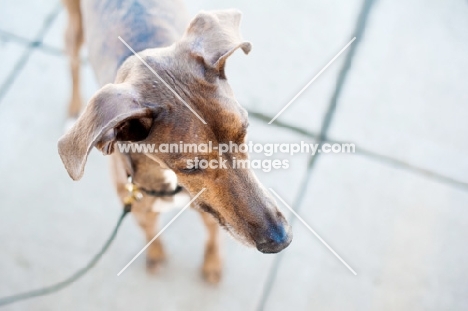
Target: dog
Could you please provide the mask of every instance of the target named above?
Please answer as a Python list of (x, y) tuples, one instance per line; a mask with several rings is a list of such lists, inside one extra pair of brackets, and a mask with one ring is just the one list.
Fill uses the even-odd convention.
[[(66, 35), (66, 49), (70, 59), (72, 86), (69, 116), (77, 118), (81, 109), (79, 52), (85, 37), (88, 50), (88, 57), (101, 88), (96, 92), (74, 124), (58, 141), (59, 154), (71, 178), (76, 181), (82, 177), (88, 154), (94, 146), (111, 159), (111, 170), (119, 198), (123, 201), (128, 193), (125, 187), (128, 176), (132, 176), (133, 183), (139, 187), (156, 191), (174, 191), (179, 184), (192, 197), (205, 189), (191, 205), (200, 212), (208, 233), (202, 270), (204, 278), (211, 283), (218, 283), (223, 272), (219, 244), (219, 228), (223, 227), (238, 240), (265, 253), (276, 253), (287, 247), (292, 239), (291, 229), (283, 214), (278, 210), (276, 201), (264, 188), (250, 169), (233, 169), (232, 159), (249, 159), (246, 152), (229, 152), (222, 155), (229, 167), (216, 169), (187, 168), (187, 160), (200, 156), (207, 158), (218, 158), (218, 152), (205, 154), (161, 153), (121, 153), (116, 146), (119, 142), (161, 144), (185, 142), (199, 144), (208, 142), (244, 144), (248, 125), (248, 112), (237, 102), (226, 78), (225, 65), (229, 56), (240, 48), (247, 55), (252, 45), (243, 40), (239, 28), (241, 13), (237, 10), (202, 11), (189, 21), (182, 2), (175, 0), (63, 0), (69, 19)], [(144, 231), (148, 242), (157, 234), (156, 223), (160, 214), (158, 206), (172, 200), (143, 195), (142, 199), (133, 204), (132, 213)], [(157, 238), (147, 249), (147, 269), (152, 272), (157, 271), (165, 257), (162, 242)], [(151, 70), (119, 40), (119, 35), (168, 85), (160, 82)], [(174, 90), (193, 110), (189, 109), (168, 87)], [(194, 115), (194, 110), (206, 124)]]

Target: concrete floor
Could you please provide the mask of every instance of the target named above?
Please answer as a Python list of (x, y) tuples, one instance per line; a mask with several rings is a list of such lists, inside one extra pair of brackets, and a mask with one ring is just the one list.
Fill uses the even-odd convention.
[[(468, 2), (461, 0), (431, 1), (416, 0), (400, 1), (255, 1), (201, 0), (187, 4), (192, 15), (201, 9), (236, 7), (243, 11), (242, 34), (254, 44), (251, 55), (235, 54), (228, 63), (227, 75), (240, 103), (250, 111), (249, 139), (258, 142), (282, 142), (315, 141), (320, 136), (332, 141), (356, 142), (357, 154), (307, 156), (303, 154), (290, 157), (291, 169), (257, 173), (262, 182), (280, 194), (357, 272), (355, 277), (292, 215), (288, 214), (294, 229), (294, 242), (279, 255), (265, 255), (243, 246), (226, 236), (224, 248), (225, 266), (223, 280), (218, 286), (210, 286), (202, 280), (200, 271), (205, 233), (197, 212), (189, 211), (180, 216), (162, 236), (169, 259), (158, 275), (147, 275), (142, 255), (119, 278), (115, 274), (145, 245), (142, 233), (132, 218), (126, 220), (112, 246), (96, 267), (81, 280), (59, 293), (12, 305), (4, 310), (468, 310), (468, 79)], [(84, 177), (79, 183), (70, 180), (57, 154), (56, 141), (62, 135), (66, 105), (70, 92), (69, 73), (62, 40), (66, 16), (58, 1), (9, 0), (0, 4), (0, 131), (3, 135), (0, 147), (0, 250), (0, 296), (37, 288), (61, 280), (86, 263), (108, 236), (119, 215), (119, 205), (111, 185), (105, 158), (95, 150), (91, 153)], [(267, 123), (354, 35), (358, 39), (272, 126)], [(88, 99), (97, 89), (91, 69), (84, 65), (83, 92)], [(165, 223), (175, 214), (164, 214)]]

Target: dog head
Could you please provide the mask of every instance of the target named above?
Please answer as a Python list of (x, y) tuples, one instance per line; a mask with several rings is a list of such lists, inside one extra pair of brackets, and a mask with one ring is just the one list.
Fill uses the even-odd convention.
[[(106, 85), (95, 94), (74, 126), (59, 140), (59, 152), (67, 170), (74, 181), (82, 177), (87, 156), (92, 148), (96, 147), (105, 154), (113, 153), (118, 142), (137, 142), (159, 146), (163, 144), (207, 144), (210, 140), (213, 145), (234, 143), (240, 145), (245, 141), (248, 124), (247, 112), (237, 102), (226, 78), (225, 65), (227, 58), (239, 48), (248, 54), (252, 45), (242, 40), (239, 30), (240, 12), (232, 10), (199, 13), (192, 21), (181, 39), (169, 47), (149, 49), (127, 59), (119, 69), (115, 83)], [(247, 168), (233, 168), (233, 160), (248, 160), (248, 154), (239, 150), (231, 150), (220, 156), (217, 150), (205, 152), (179, 152), (169, 153), (146, 153), (148, 157), (175, 172), (179, 182), (192, 196), (206, 188), (195, 202), (199, 208), (209, 213), (235, 237), (265, 253), (278, 252), (288, 246), (292, 238), (291, 230), (285, 218), (278, 209), (275, 201), (259, 182), (253, 172)], [(196, 159), (224, 161), (226, 168), (212, 168), (188, 167), (188, 161)]]

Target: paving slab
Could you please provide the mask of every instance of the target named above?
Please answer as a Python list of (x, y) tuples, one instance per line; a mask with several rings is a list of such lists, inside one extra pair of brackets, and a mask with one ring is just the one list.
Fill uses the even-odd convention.
[(408, 163), (466, 183), (468, 179), (468, 114), (466, 76), (468, 69), (468, 60), (466, 53), (468, 46), (468, 2), (453, 0), (443, 2), (415, 0), (401, 2), (397, 1), (383, 0), (376, 2), (368, 22), (368, 27), (356, 54), (346, 83), (338, 103), (338, 108), (329, 134), (332, 138), (354, 142), (359, 146), (380, 154), (384, 154)]
[(61, 1), (55, 0), (43, 0), (39, 1), (21, 0), (7, 0), (2, 3), (2, 8), (0, 11), (0, 29), (21, 37), (28, 39), (32, 41), (36, 39), (36, 37), (43, 26), (46, 19), (53, 11)]
[[(57, 153), (56, 142), (62, 134), (70, 85), (66, 58), (36, 50), (0, 105), (0, 131), (7, 133), (0, 147), (0, 194), (2, 198), (3, 216), (0, 220), (0, 243), (2, 250), (0, 261), (0, 296), (37, 288), (63, 279), (85, 264), (101, 246), (110, 233), (120, 213), (120, 207), (110, 181), (106, 158), (95, 150), (91, 152), (83, 179), (74, 183), (68, 176)], [(14, 305), (4, 310), (152, 310), (156, 309), (173, 310), (251, 310), (255, 308), (274, 257), (243, 246), (229, 237), (225, 237), (224, 253), (225, 261), (224, 279), (219, 286), (209, 286), (202, 280), (200, 268), (202, 262), (205, 233), (199, 215), (194, 211), (188, 211), (180, 216), (162, 236), (168, 255), (168, 261), (158, 275), (148, 275), (145, 270), (144, 256), (139, 257), (119, 278), (117, 274), (145, 244), (142, 232), (131, 217), (125, 221), (114, 244), (96, 267), (81, 280), (59, 293)], [(290, 158), (290, 169), (265, 173), (258, 169), (257, 174), (266, 187), (272, 187), (287, 200), (294, 200), (306, 170), (309, 155), (297, 155)], [(251, 120), (249, 139), (256, 142), (294, 142), (307, 139), (287, 131)], [(89, 98), (97, 88), (90, 69), (86, 67), (84, 71), (84, 98)], [(163, 223), (169, 221), (175, 212), (163, 215)]]
[(14, 68), (17, 63), (23, 55), (26, 49), (23, 45), (13, 42), (4, 37), (0, 36), (0, 69), (1, 67), (0, 74), (0, 88), (4, 84)]
[(284, 255), (264, 310), (466, 310), (468, 306), (466, 291), (468, 287), (468, 252), (466, 245), (468, 238), (468, 191), (433, 181), (407, 171), (391, 167), (358, 155), (324, 155), (319, 158), (313, 171), (304, 200), (298, 212), (304, 219), (359, 275), (355, 276), (300, 223), (295, 221), (295, 242)]

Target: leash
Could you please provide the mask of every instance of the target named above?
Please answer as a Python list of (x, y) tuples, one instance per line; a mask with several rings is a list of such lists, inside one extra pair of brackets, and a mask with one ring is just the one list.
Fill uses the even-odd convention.
[(35, 290), (33, 290), (26, 292), (1, 298), (0, 299), (0, 306), (5, 306), (17, 302), (35, 297), (43, 296), (59, 291), (64, 288), (76, 281), (89, 271), (98, 261), (107, 250), (110, 245), (115, 238), (118, 230), (122, 222), (126, 215), (130, 212), (131, 206), (125, 206), (124, 210), (119, 219), (111, 235), (105, 243), (102, 248), (91, 260), (87, 265), (80, 269), (68, 278), (58, 283)]
[(131, 175), (129, 177), (125, 188), (128, 190), (128, 194), (124, 199), (123, 211), (116, 224), (110, 236), (106, 241), (99, 252), (91, 258), (88, 264), (77, 271), (71, 276), (64, 280), (49, 286), (43, 287), (39, 289), (0, 298), (0, 307), (8, 305), (17, 302), (32, 298), (46, 295), (54, 293), (72, 284), (83, 276), (92, 269), (108, 249), (111, 244), (114, 240), (125, 216), (130, 213), (133, 203), (140, 200), (143, 197), (142, 192), (151, 196), (160, 197), (173, 196), (183, 190), (183, 188), (179, 186), (174, 190), (170, 192), (158, 191), (152, 191), (137, 187), (132, 181)]

